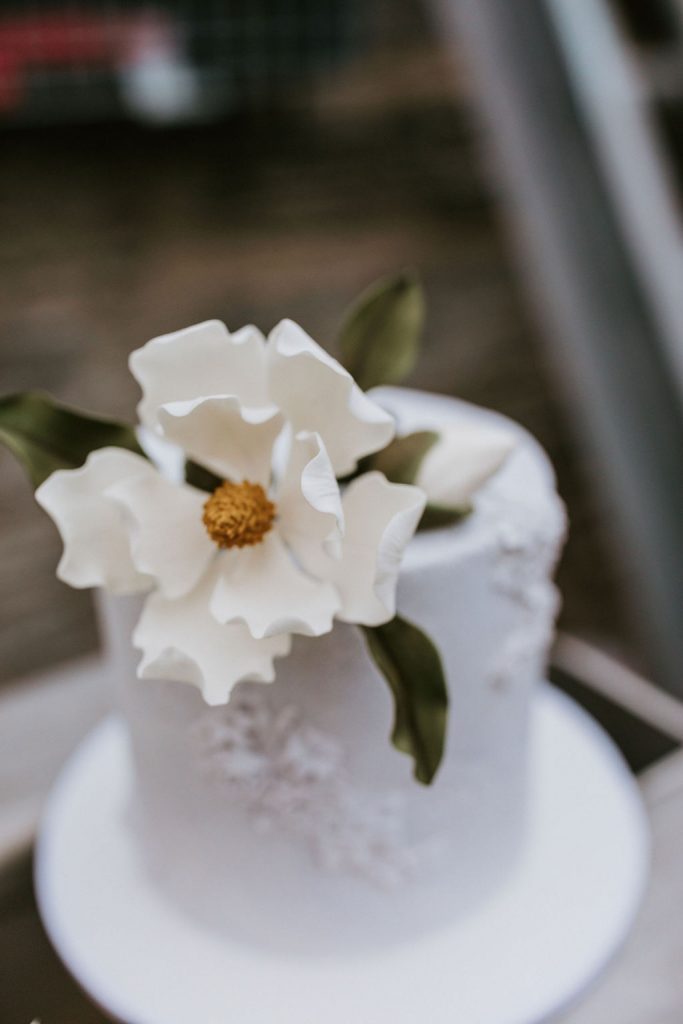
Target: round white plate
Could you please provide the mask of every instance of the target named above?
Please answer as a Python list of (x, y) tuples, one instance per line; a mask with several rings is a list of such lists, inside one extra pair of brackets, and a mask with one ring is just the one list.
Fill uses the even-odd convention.
[(111, 686), (105, 659), (85, 658), (52, 671), (23, 679), (0, 693), (0, 866), (28, 853), (33, 842), (46, 798), (61, 767), (81, 740), (110, 709), (108, 697)]
[(564, 696), (544, 686), (534, 704), (532, 735), (532, 795), (527, 847), (518, 869), (500, 894), (452, 926), (406, 944), (361, 957), (312, 958), (267, 954), (219, 938), (183, 916), (146, 881), (125, 816), (132, 780), (124, 727), (112, 718), (95, 730), (73, 757), (54, 790), (40, 833), (36, 865), (39, 906), (50, 938), (80, 985), (110, 1014), (127, 1024), (404, 1024), (535, 1024), (562, 1008), (591, 982), (627, 935), (647, 878), (648, 830), (638, 788), (616, 748), (594, 721)]

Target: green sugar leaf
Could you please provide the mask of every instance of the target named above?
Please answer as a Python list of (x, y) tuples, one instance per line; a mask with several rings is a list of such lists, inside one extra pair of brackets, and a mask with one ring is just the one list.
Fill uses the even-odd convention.
[(470, 515), (473, 510), (471, 505), (456, 507), (451, 507), (427, 504), (417, 528), (420, 531), (442, 528), (454, 524), (458, 523)]
[(364, 292), (347, 315), (341, 331), (340, 340), (341, 361), (364, 391), (374, 386), (400, 383), (410, 374), (417, 360), (424, 320), (425, 305), (422, 288), (415, 275), (404, 273), (379, 281)]
[(192, 460), (187, 459), (185, 463), (185, 479), (188, 484), (200, 490), (211, 493), (223, 482), (221, 478), (203, 466)]
[(375, 627), (362, 627), (370, 654), (390, 686), (394, 700), (395, 712), (392, 741), (398, 750), (411, 756), (414, 761), (414, 773), (417, 780), (426, 785), (432, 782), (443, 757), (448, 715), (448, 695), (442, 663), (437, 649), (427, 635), (418, 627), (396, 615), (389, 623)]
[(47, 395), (29, 392), (0, 397), (0, 443), (4, 443), (23, 465), (36, 489), (54, 470), (78, 468), (93, 450), (111, 446), (123, 448), (141, 455), (145, 455), (137, 441), (133, 428), (112, 420), (97, 418), (57, 403)]

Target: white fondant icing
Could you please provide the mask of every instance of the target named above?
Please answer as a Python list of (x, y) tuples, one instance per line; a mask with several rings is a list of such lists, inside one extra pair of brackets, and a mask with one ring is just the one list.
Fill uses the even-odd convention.
[(550, 577), (566, 524), (547, 457), (528, 434), (504, 418), (454, 400), (397, 389), (377, 389), (372, 396), (396, 417), (400, 432), (485, 421), (509, 432), (517, 443), (502, 469), (477, 493), (473, 515), (455, 527), (418, 534), (408, 546), (399, 580), (398, 611), (425, 629), (440, 649), (446, 672), (451, 706), (445, 759), (433, 785), (425, 789), (412, 779), (410, 760), (389, 745), (393, 709), (387, 685), (371, 661), (358, 629), (341, 623), (319, 638), (295, 637), (291, 655), (278, 661), (275, 684), (240, 684), (228, 707), (208, 708), (197, 691), (182, 684), (136, 680), (125, 641), (136, 612), (135, 601), (105, 602), (105, 618), (119, 662), (120, 701), (129, 726), (138, 780), (130, 826), (138, 830), (140, 855), (156, 885), (197, 921), (260, 946), (321, 954), (395, 942), (444, 925), (490, 895), (510, 871), (523, 844), (526, 789), (526, 740), (529, 699), (545, 660), (558, 601)]

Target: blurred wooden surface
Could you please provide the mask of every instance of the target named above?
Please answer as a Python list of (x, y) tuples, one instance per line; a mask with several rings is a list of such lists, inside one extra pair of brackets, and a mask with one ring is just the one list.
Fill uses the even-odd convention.
[[(679, 1024), (683, 1019), (683, 975), (679, 967), (683, 961), (683, 871), (683, 752), (667, 758), (642, 775), (642, 786), (653, 829), (653, 875), (641, 912), (625, 947), (605, 973), (571, 1011), (555, 1018), (557, 1024)], [(45, 1024), (100, 1024), (104, 1019), (79, 992), (60, 965), (41, 928), (32, 895), (29, 861), (26, 857), (0, 873), (0, 1021), (4, 1024), (27, 1024), (35, 1015)]]
[[(573, 528), (559, 579), (565, 598), (564, 626), (614, 645), (638, 662), (639, 648), (621, 596), (629, 587), (599, 506), (586, 455), (572, 438), (571, 413), (544, 367), (544, 350), (518, 291), (516, 273), (480, 163), (477, 132), (466, 105), (454, 95), (462, 85), (423, 25), (406, 23), (382, 44), (322, 83), (318, 93), (285, 112), (203, 128), (159, 132), (119, 126), (5, 133), (0, 171), (0, 214), (4, 237), (0, 253), (0, 388), (4, 391), (39, 387), (82, 407), (131, 419), (137, 390), (127, 371), (127, 353), (153, 336), (210, 317), (223, 317), (231, 328), (253, 320), (266, 330), (284, 316), (293, 317), (330, 348), (346, 304), (372, 279), (410, 264), (420, 268), (428, 294), (429, 312), (424, 357), (411, 383), (494, 407), (518, 419), (540, 438), (555, 463)], [(35, 505), (22, 473), (6, 452), (0, 450), (0, 682), (95, 647), (95, 626), (88, 596), (60, 585), (53, 576), (60, 546), (53, 527)]]

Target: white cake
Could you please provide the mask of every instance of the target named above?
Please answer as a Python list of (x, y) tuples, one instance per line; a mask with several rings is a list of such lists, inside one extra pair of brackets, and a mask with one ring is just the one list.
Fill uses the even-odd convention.
[(399, 433), (483, 420), (510, 432), (516, 443), (503, 468), (476, 494), (474, 512), (459, 525), (418, 533), (407, 548), (398, 588), (398, 612), (424, 628), (440, 650), (447, 676), (450, 710), (446, 754), (433, 785), (426, 787), (413, 780), (411, 760), (389, 745), (393, 710), (388, 686), (367, 654), (361, 631), (341, 622), (319, 639), (296, 637), (291, 655), (278, 661), (274, 684), (240, 683), (225, 706), (209, 707), (196, 689), (183, 683), (137, 680), (129, 633), (141, 607), (138, 598), (104, 598), (105, 623), (120, 685), (118, 699), (129, 728), (136, 780), (126, 827), (135, 830), (137, 848), (153, 885), (196, 923), (266, 949), (321, 955), (342, 951), (360, 955), (367, 947), (403, 941), (451, 922), (490, 896), (513, 868), (524, 844), (529, 702), (543, 673), (558, 603), (551, 576), (566, 527), (547, 456), (526, 432), (505, 418), (458, 401), (400, 389), (375, 390), (373, 397), (397, 416)]

